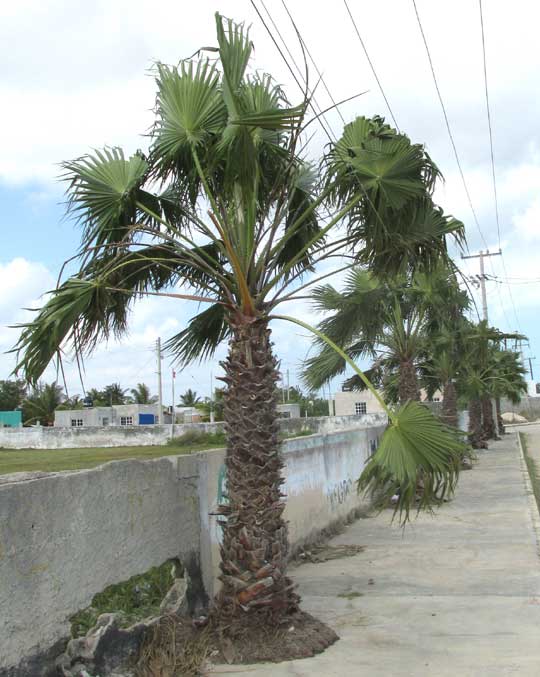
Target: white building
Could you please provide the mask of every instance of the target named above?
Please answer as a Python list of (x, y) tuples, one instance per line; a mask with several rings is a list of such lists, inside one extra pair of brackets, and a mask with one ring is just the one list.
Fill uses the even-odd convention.
[(358, 415), (376, 413), (382, 412), (383, 410), (380, 404), (373, 394), (368, 390), (362, 391), (343, 391), (335, 393), (334, 400), (334, 408), (336, 416)]
[[(371, 391), (366, 389), (362, 391), (344, 391), (335, 393), (334, 404), (335, 416), (358, 415), (384, 412), (381, 405)], [(437, 402), (442, 401), (442, 395), (439, 391), (435, 391), (432, 401)], [(421, 390), (421, 401), (427, 400), (425, 391)]]
[(296, 403), (284, 403), (277, 405), (278, 417), (281, 418), (300, 418), (301, 411), (300, 404)]
[[(101, 407), (93, 407), (77, 410), (55, 410), (54, 427), (85, 427), (155, 425), (158, 421), (159, 404), (126, 404)], [(172, 419), (170, 414), (164, 409), (161, 422), (170, 424)]]

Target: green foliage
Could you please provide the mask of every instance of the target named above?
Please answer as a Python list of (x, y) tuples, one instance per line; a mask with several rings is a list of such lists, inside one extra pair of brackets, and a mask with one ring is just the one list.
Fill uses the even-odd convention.
[(224, 431), (209, 432), (205, 432), (194, 429), (189, 429), (181, 435), (170, 439), (167, 443), (170, 446), (182, 449), (196, 449), (202, 447), (220, 447), (226, 445), (226, 437)]
[(134, 403), (141, 404), (153, 404), (157, 402), (157, 396), (151, 396), (149, 387), (144, 383), (138, 383), (136, 388), (130, 390), (132, 399)]
[(26, 384), (21, 380), (0, 380), (0, 411), (12, 411), (20, 407), (26, 395)]
[(99, 615), (105, 613), (121, 612), (120, 621), (121, 627), (127, 627), (146, 618), (159, 615), (159, 606), (174, 581), (175, 564), (169, 561), (158, 567), (154, 567), (144, 574), (135, 576), (124, 582), (112, 585), (95, 595), (90, 606), (76, 613), (70, 618), (72, 637), (82, 637), (95, 625)]
[(394, 510), (403, 524), (409, 520), (411, 509), (417, 504), (418, 510), (432, 507), (451, 495), (457, 482), (461, 461), (467, 449), (460, 433), (443, 425), (425, 406), (410, 400), (393, 414), (393, 419), (382, 437), (378, 448), (368, 462), (358, 481), (358, 489), (369, 493), (383, 503), (388, 503), (397, 492), (398, 497)]
[(49, 384), (37, 383), (22, 404), (23, 414), (23, 424), (28, 425), (35, 424), (38, 420), (42, 426), (51, 426), (54, 422), (54, 412), (61, 404), (65, 398), (62, 387), (54, 382)]
[(225, 388), (215, 388), (214, 390), (213, 399), (205, 397), (204, 401), (197, 406), (198, 410), (202, 412), (204, 416), (204, 420), (210, 420), (210, 415), (213, 411), (215, 422), (223, 421), (224, 409), (224, 402)]
[(81, 222), (83, 233), (78, 272), (58, 286), (31, 322), (24, 325), (16, 348), (18, 369), (33, 384), (62, 349), (74, 349), (79, 357), (89, 354), (100, 340), (125, 335), (130, 308), (142, 295), (157, 294), (211, 303), (166, 344), (169, 352), (182, 363), (209, 356), (229, 336), (233, 322), (252, 317), (269, 318), (276, 305), (295, 296), (290, 287), (331, 253), (348, 252), (383, 275), (433, 269), (435, 259), (447, 259), (446, 236), (462, 237), (462, 224), (446, 217), (431, 202), (438, 171), (421, 144), (414, 144), (379, 117), (354, 119), (318, 163), (306, 165), (302, 145), (309, 114), (308, 99), (291, 106), (280, 86), (269, 75), (250, 71), (250, 58), (254, 51), (247, 27), (216, 15), (217, 59), (206, 57), (206, 48), (175, 66), (156, 65), (156, 115), (147, 150), (128, 157), (120, 148), (104, 148), (64, 164), (69, 213)]
[(185, 392), (180, 398), (180, 406), (195, 407), (199, 405), (202, 401), (195, 391), (189, 388)]
[(305, 394), (297, 387), (293, 386), (288, 389), (283, 389), (280, 393), (280, 402), (285, 398), (286, 401), (300, 404), (300, 415), (302, 418), (306, 416), (311, 417), (319, 417), (328, 415), (328, 400), (317, 395), (316, 391)]

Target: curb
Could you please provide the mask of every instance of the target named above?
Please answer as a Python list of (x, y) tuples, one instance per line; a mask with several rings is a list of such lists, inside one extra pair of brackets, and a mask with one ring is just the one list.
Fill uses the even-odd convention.
[(536, 501), (529, 472), (525, 458), (525, 456), (520, 437), (520, 433), (516, 431), (516, 436), (517, 444), (520, 455), (520, 462), (529, 505), (529, 512), (536, 541), (538, 557), (540, 557), (540, 515), (539, 508)]

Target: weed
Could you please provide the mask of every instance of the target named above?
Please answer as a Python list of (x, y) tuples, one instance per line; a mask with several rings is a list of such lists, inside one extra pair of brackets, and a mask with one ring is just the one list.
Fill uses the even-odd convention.
[(540, 510), (540, 474), (538, 465), (529, 454), (528, 449), (527, 436), (523, 433), (519, 433), (521, 445), (523, 450), (526, 463), (538, 509)]
[(222, 446), (226, 444), (226, 439), (224, 431), (210, 432), (205, 432), (193, 429), (190, 429), (179, 436), (171, 438), (167, 443), (170, 446), (183, 448), (205, 446)]
[(144, 574), (137, 575), (124, 582), (112, 585), (94, 596), (91, 605), (87, 608), (79, 611), (70, 618), (72, 637), (84, 636), (96, 623), (98, 616), (104, 613), (122, 612), (119, 623), (123, 627), (127, 627), (145, 618), (158, 615), (161, 602), (174, 582), (176, 561), (168, 561), (158, 567), (154, 567)]

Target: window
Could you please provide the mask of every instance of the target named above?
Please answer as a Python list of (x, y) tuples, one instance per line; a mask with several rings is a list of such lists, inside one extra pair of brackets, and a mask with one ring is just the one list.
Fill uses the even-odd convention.
[(103, 417), (102, 421), (102, 425), (104, 426), (108, 426), (109, 424), (109, 418), (107, 417)]
[(355, 405), (355, 414), (358, 415), (366, 414), (367, 412), (367, 406), (366, 402), (356, 402)]
[(131, 416), (122, 416), (120, 419), (120, 425), (123, 426), (133, 425), (133, 417)]
[(83, 425), (83, 419), (71, 419), (71, 426), (74, 427), (82, 427)]

